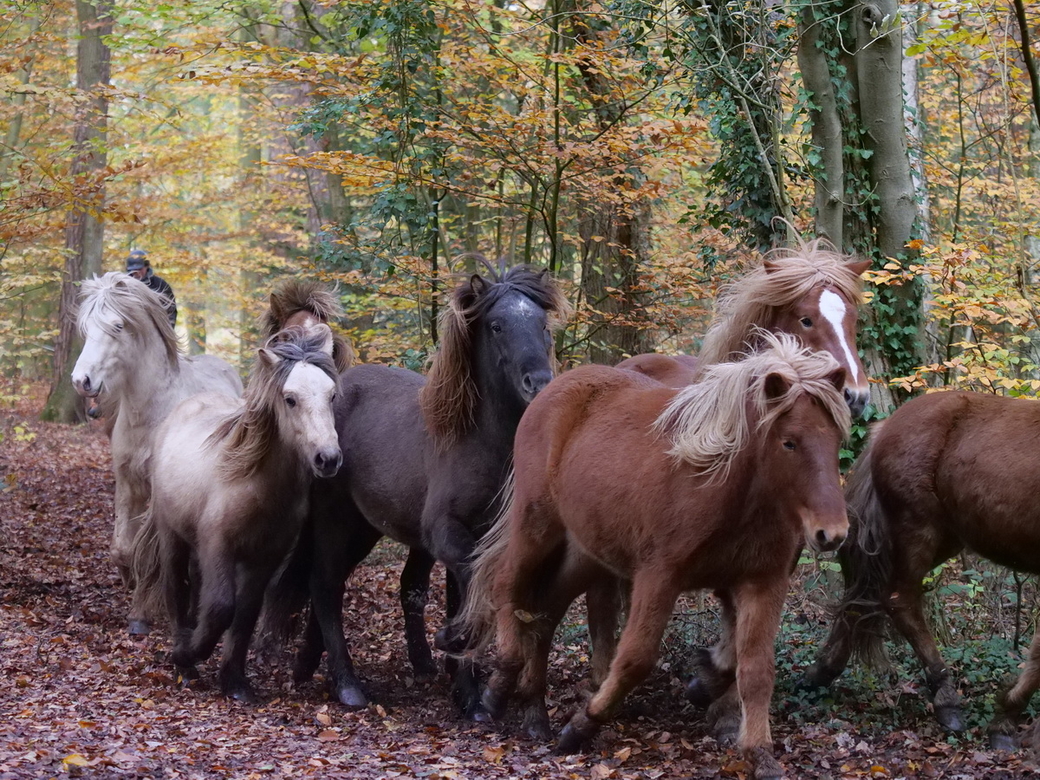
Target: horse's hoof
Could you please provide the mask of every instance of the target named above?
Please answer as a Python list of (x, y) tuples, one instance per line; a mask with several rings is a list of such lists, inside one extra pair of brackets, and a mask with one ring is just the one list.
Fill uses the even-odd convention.
[(946, 729), (953, 732), (961, 732), (964, 728), (960, 708), (955, 706), (947, 706), (935, 708), (935, 716), (938, 722)]
[(782, 767), (768, 748), (758, 747), (747, 751), (746, 757), (753, 767), (753, 780), (783, 780), (785, 774)]
[(989, 736), (990, 745), (993, 750), (1009, 752), (1015, 751), (1018, 747), (1017, 740), (1011, 735), (998, 732), (992, 732)]
[(588, 717), (585, 712), (581, 711), (572, 716), (570, 720), (561, 733), (558, 740), (556, 750), (560, 754), (567, 755), (582, 752), (584, 748), (591, 740), (598, 729), (598, 725)]
[(428, 654), (424, 657), (412, 659), (411, 663), (414, 673), (417, 678), (428, 679), (434, 678), (438, 673), (438, 668), (431, 655)]
[(685, 689), (687, 698), (690, 702), (699, 707), (706, 708), (711, 705), (714, 699), (708, 686), (703, 682), (699, 676), (696, 676), (690, 680)]
[(462, 630), (456, 627), (454, 623), (449, 623), (436, 631), (434, 637), (434, 644), (437, 649), (450, 654), (460, 654), (465, 652), (468, 648), (468, 637)]
[(171, 660), (179, 672), (181, 669), (194, 668), (196, 659), (193, 653), (189, 650), (175, 648), (171, 653)]
[(523, 729), (527, 736), (536, 741), (543, 742), (548, 742), (552, 740), (553, 734), (550, 721), (547, 712), (541, 707), (536, 707), (528, 711), (523, 720)]
[(478, 702), (470, 708), (466, 715), (467, 718), (473, 722), (490, 724), (495, 721), (491, 713), (482, 703)]
[(481, 696), (481, 703), (484, 709), (495, 719), (500, 719), (504, 714), (506, 706), (505, 700), (500, 697), (495, 695), (490, 688), (485, 688)]
[(731, 747), (736, 744), (739, 736), (739, 719), (735, 721), (729, 718), (722, 718), (716, 724), (714, 730), (714, 734), (716, 741), (720, 747)]
[(367, 707), (369, 703), (368, 698), (362, 690), (356, 686), (345, 686), (338, 689), (337, 694), (337, 698), (340, 703), (345, 706), (352, 709), (361, 709)]
[(141, 619), (129, 619), (128, 631), (131, 636), (148, 636), (151, 631), (151, 627), (148, 621)]
[(178, 677), (178, 683), (184, 687), (189, 687), (192, 682), (199, 679), (200, 675), (197, 669), (194, 665), (181, 666), (177, 665), (176, 670)]

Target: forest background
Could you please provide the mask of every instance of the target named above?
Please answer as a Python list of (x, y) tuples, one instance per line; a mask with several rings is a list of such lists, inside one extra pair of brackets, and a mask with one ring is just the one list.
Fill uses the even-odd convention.
[(126, 0), (7, 2), (0, 18), (4, 53), (0, 73), (0, 367), (9, 397), (27, 380), (49, 379), (53, 386), (45, 416), (69, 420), (80, 412), (66, 381), (76, 347), (71, 318), (78, 279), (122, 267), (130, 248), (143, 248), (177, 293), (185, 344), (246, 365), (254, 339), (253, 321), (276, 277), (301, 274), (338, 284), (349, 315), (344, 323), (364, 358), (420, 368), (436, 342), (439, 297), (454, 273), (476, 269), (469, 252), (548, 267), (564, 281), (578, 313), (556, 343), (563, 362), (609, 362), (647, 350), (696, 352), (718, 288), (792, 233), (825, 236), (844, 251), (873, 256), (877, 271), (860, 343), (875, 380), (875, 417), (923, 386), (955, 385), (1001, 394), (1033, 394), (1040, 385), (1034, 270), (1040, 255), (1040, 87), (1030, 46), (1040, 26), (1040, 10), (1022, 3), (689, 0), (685, 2), (551, 0), (535, 3), (411, 0), (149, 3)]

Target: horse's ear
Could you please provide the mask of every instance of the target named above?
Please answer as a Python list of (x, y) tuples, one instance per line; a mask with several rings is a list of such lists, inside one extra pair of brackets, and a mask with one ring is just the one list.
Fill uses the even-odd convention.
[(323, 323), (320, 323), (315, 325), (311, 326), (310, 330), (313, 335), (323, 337), (323, 342), (320, 348), (327, 356), (332, 357), (333, 353), (333, 344), (334, 342), (332, 330), (329, 326)]
[(473, 274), (470, 280), (470, 286), (474, 295), (478, 297), (486, 292), (486, 291), (489, 286), (487, 281), (483, 277), (478, 274)]
[(848, 269), (854, 273), (858, 277), (870, 269), (872, 263), (870, 259), (852, 262), (847, 265)]
[(765, 376), (764, 385), (764, 391), (767, 400), (771, 401), (779, 398), (783, 396), (789, 391), (791, 386), (787, 379), (779, 373), (773, 372)]
[(780, 264), (773, 260), (766, 259), (764, 262), (763, 266), (766, 273), (770, 274), (780, 270)]
[(273, 367), (283, 360), (274, 351), (264, 348), (260, 348), (258, 351), (258, 357), (266, 366)]

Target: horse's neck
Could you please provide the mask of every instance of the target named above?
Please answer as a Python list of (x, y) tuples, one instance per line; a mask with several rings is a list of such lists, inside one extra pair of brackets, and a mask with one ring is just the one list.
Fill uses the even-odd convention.
[(474, 412), (474, 433), (494, 448), (502, 447), (511, 452), (516, 430), (525, 408), (519, 401), (507, 401), (508, 395), (499, 388), (492, 386), (481, 386), (478, 382), (478, 398)]

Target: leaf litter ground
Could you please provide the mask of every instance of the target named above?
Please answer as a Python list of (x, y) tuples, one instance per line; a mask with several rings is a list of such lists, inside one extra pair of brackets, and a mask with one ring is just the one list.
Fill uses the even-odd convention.
[[(462, 721), (450, 702), (447, 677), (416, 681), (407, 662), (397, 587), (403, 559), (399, 548), (384, 544), (359, 568), (351, 582), (345, 612), (354, 658), (375, 704), (353, 713), (330, 701), (321, 676), (299, 689), (292, 685), (288, 650), (251, 657), (249, 671), (263, 702), (253, 707), (225, 701), (214, 687), (215, 659), (201, 666), (202, 681), (188, 690), (173, 680), (164, 626), (142, 640), (125, 634), (126, 594), (108, 557), (113, 495), (108, 446), (98, 424), (74, 427), (37, 423), (23, 407), (0, 417), (0, 780), (67, 776), (185, 778), (593, 778), (746, 778), (746, 767), (734, 750), (718, 747), (706, 730), (703, 713), (683, 701), (683, 671), (692, 635), (680, 617), (669, 635), (658, 670), (628, 701), (585, 756), (562, 757), (520, 736), (515, 718), (491, 728)], [(935, 727), (915, 679), (874, 678), (877, 688), (849, 682), (824, 703), (796, 696), (784, 680), (798, 670), (784, 655), (798, 644), (808, 658), (822, 626), (822, 612), (795, 586), (784, 623), (813, 625), (814, 631), (785, 632), (778, 644), (778, 690), (772, 707), (775, 747), (791, 778), (1012, 778), (1036, 776), (1025, 755), (989, 752), (979, 728), (952, 740)], [(583, 699), (588, 662), (580, 610), (575, 609), (560, 633), (552, 658), (550, 704), (557, 728)], [(679, 605), (685, 616), (711, 614), (701, 598), (692, 597)], [(432, 632), (443, 616), (434, 604), (428, 618)]]

